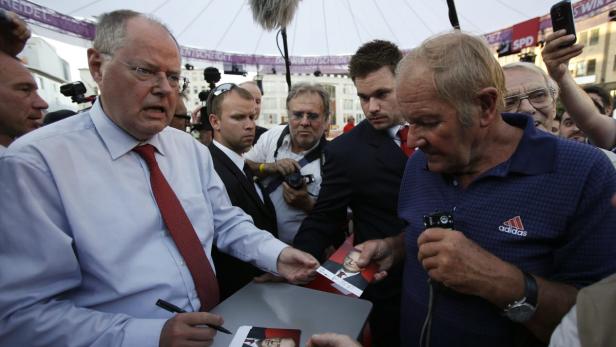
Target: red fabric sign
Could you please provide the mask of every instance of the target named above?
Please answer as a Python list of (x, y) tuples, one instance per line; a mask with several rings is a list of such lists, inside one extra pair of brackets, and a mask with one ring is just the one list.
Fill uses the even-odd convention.
[(511, 53), (518, 52), (523, 48), (528, 47), (532, 47), (537, 44), (537, 40), (539, 28), (540, 18), (536, 16), (536, 18), (531, 19), (513, 26), (512, 38), (511, 45)]

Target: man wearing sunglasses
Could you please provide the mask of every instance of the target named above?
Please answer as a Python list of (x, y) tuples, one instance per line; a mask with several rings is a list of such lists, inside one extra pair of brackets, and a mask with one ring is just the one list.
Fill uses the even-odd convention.
[[(274, 208), (268, 195), (263, 193), (261, 185), (253, 180), (254, 174), (246, 164), (242, 155), (251, 148), (255, 134), (255, 101), (250, 92), (231, 83), (220, 85), (213, 90), (208, 98), (209, 122), (213, 128), (214, 138), (213, 142), (208, 146), (212, 157), (215, 169), (223, 181), (232, 204), (238, 207), (251, 216), (256, 226), (277, 236), (276, 216)], [(218, 273), (217, 278), (220, 288), (222, 298), (226, 298), (250, 282), (255, 277), (264, 273), (252, 265), (225, 254), (213, 246), (212, 255)]]
[[(287, 97), (288, 125), (279, 125), (264, 133), (255, 146), (244, 156), (254, 173), (263, 179), (265, 190), (269, 194), (276, 210), (279, 239), (290, 245), (301, 223), (312, 208), (319, 193), (321, 181), (322, 152), (326, 141), (324, 137), (324, 133), (329, 124), (329, 95), (323, 87), (317, 84), (299, 83), (292, 87)], [(297, 183), (294, 188), (293, 182)], [(290, 181), (294, 176), (295, 180)]]
[[(100, 96), (90, 110), (19, 138), (0, 159), (0, 195), (11, 199), (0, 199), (0, 322), (0, 346), (167, 346), (192, 345), (211, 346), (217, 331), (205, 324), (221, 326), (224, 318), (207, 312), (218, 303), (219, 291), (210, 253), (213, 246), (296, 283), (310, 281), (318, 264), (311, 256), (287, 246), (268, 233), (255, 227), (251, 218), (240, 209), (231, 205), (223, 183), (216, 172), (208, 149), (189, 135), (168, 127), (179, 96), (181, 61), (177, 42), (167, 29), (155, 20), (130, 10), (119, 10), (100, 16), (93, 47), (87, 50), (90, 71), (100, 90)], [(187, 313), (173, 314), (154, 305), (158, 299), (169, 300)]]

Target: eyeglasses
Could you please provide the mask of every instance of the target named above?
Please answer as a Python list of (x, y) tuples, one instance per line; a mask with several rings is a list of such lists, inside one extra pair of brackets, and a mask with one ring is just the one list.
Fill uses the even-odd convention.
[[(151, 83), (153, 85), (155, 85), (161, 81), (160, 73), (163, 71), (157, 71), (120, 61), (124, 65), (128, 67), (134, 74), (138, 80)], [(186, 84), (187, 84), (188, 80), (177, 73), (173, 73), (165, 72), (164, 74), (169, 84), (173, 88), (175, 88), (179, 91), (183, 91)]]
[(208, 112), (210, 112), (212, 103), (214, 98), (227, 92), (237, 87), (237, 85), (233, 83), (223, 83), (216, 87), (212, 90), (209, 92), (208, 97), (206, 103)]
[(534, 108), (538, 109), (542, 109), (548, 107), (552, 103), (553, 99), (553, 91), (550, 89), (544, 88), (540, 88), (527, 92), (527, 93), (512, 95), (505, 97), (505, 111), (510, 112), (517, 111), (522, 100), (527, 99)]
[(306, 112), (296, 111), (298, 112), (293, 112), (292, 111), (291, 116), (293, 120), (303, 120), (305, 114), (308, 120), (309, 121), (314, 121), (318, 120), (320, 116), (318, 113), (310, 112)]

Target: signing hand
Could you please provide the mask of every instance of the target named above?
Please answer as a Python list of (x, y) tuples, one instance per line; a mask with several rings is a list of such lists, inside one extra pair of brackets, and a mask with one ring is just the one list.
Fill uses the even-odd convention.
[(312, 281), (316, 276), (316, 270), (319, 266), (319, 262), (314, 257), (309, 254), (296, 249), (292, 247), (285, 247), (279, 255), (277, 262), (277, 272), (288, 281), (295, 284), (306, 284)]
[(542, 57), (550, 76), (558, 83), (568, 72), (568, 64), (570, 59), (580, 55), (582, 53), (584, 46), (583, 44), (577, 44), (567, 47), (560, 47), (574, 40), (574, 35), (566, 35), (566, 30), (560, 30), (551, 34), (546, 38), (544, 47), (542, 51)]
[(191, 312), (189, 313), (180, 313), (167, 321), (163, 327), (161, 334), (159, 346), (162, 347), (187, 346), (211, 346), (217, 331), (204, 325), (209, 324), (220, 326), (224, 323), (222, 317), (205, 312)]

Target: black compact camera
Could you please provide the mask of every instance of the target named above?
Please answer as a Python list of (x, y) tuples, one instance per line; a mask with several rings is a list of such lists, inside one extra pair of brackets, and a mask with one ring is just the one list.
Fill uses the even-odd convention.
[(428, 215), (424, 215), (423, 220), (424, 218), (424, 224), (425, 228), (435, 228), (454, 229), (454, 222), (453, 215), (448, 212), (436, 212)]
[(299, 172), (295, 171), (297, 172), (295, 172), (284, 177), (284, 181), (291, 187), (294, 189), (300, 189), (304, 183), (309, 184), (314, 182), (314, 176), (311, 174), (307, 175), (303, 175)]

